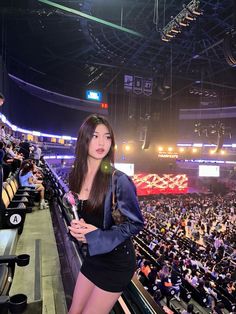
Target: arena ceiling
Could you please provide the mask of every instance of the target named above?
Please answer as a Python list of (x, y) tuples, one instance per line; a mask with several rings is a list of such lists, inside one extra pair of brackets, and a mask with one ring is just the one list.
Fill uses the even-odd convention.
[[(97, 86), (107, 89), (117, 80), (123, 83), (123, 74), (131, 74), (154, 78), (157, 87), (165, 82), (174, 81), (172, 94), (178, 93), (187, 87), (199, 82), (232, 92), (236, 92), (236, 68), (232, 62), (236, 54), (234, 33), (236, 8), (233, 0), (203, 0), (199, 1), (202, 13), (186, 27), (181, 27), (181, 32), (167, 42), (161, 39), (163, 28), (191, 1), (173, 0), (64, 0), (50, 1), (46, 0), (1, 0), (1, 17), (2, 33), (1, 48), (3, 59), (7, 64), (9, 72), (27, 80), (39, 84), (45, 82), (45, 76), (52, 87), (59, 86), (62, 81), (64, 86), (77, 86), (81, 84), (92, 87)], [(226, 51), (230, 47), (231, 59), (226, 55)], [(231, 30), (233, 35), (227, 35)]]

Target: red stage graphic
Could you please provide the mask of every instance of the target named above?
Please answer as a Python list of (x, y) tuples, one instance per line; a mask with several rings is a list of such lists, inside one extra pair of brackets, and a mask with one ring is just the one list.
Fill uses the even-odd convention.
[(188, 191), (188, 177), (184, 174), (180, 174), (176, 175), (172, 174), (164, 174), (160, 176), (156, 174), (136, 174), (133, 176), (133, 180), (135, 184), (137, 189), (137, 193), (139, 196), (144, 195), (161, 194), (159, 193), (166, 194), (172, 194), (187, 193)]

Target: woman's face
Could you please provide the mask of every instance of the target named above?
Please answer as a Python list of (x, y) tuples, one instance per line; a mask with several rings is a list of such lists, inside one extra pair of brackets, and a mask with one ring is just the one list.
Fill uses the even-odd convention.
[(108, 153), (111, 147), (111, 135), (108, 130), (106, 126), (103, 124), (98, 124), (94, 132), (91, 140), (89, 144), (88, 155), (91, 158), (98, 160), (102, 160)]

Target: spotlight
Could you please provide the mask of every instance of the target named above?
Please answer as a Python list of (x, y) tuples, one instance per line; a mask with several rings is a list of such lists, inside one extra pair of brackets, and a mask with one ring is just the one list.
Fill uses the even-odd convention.
[(176, 34), (182, 32), (180, 30), (176, 28), (172, 28), (171, 31), (171, 32), (176, 33)]
[(203, 14), (203, 12), (199, 10), (199, 12), (197, 9), (193, 9), (192, 13), (195, 15), (199, 16)]
[(169, 42), (171, 40), (166, 38), (166, 37), (161, 37), (162, 41)]
[(168, 151), (170, 152), (173, 151), (173, 147), (168, 147)]
[(181, 32), (181, 28), (189, 26), (189, 23), (197, 19), (195, 18), (203, 13), (202, 12), (199, 8), (200, 4), (200, 0), (192, 0), (188, 5), (184, 5), (183, 10), (178, 13), (161, 31), (161, 38), (162, 40), (167, 42), (169, 41), (179, 33)]
[(179, 22), (180, 25), (185, 27), (189, 26), (189, 24), (186, 20), (185, 22), (185, 19), (180, 21)]
[(193, 14), (187, 6), (186, 9), (188, 13), (186, 15), (186, 19), (192, 21), (196, 19), (197, 18), (193, 16)]
[(186, 19), (192, 21), (196, 19), (190, 15), (186, 15), (185, 19), (186, 17)]
[(166, 33), (165, 36), (171, 38), (172, 38), (174, 37), (175, 36), (169, 33)]
[(125, 151), (130, 151), (131, 147), (130, 149), (130, 145), (125, 145)]

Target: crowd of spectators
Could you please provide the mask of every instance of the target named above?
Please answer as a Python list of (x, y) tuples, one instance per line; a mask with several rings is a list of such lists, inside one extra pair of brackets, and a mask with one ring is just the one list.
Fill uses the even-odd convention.
[(40, 195), (40, 209), (48, 208), (47, 200), (46, 202), (44, 196), (45, 189), (43, 183), (43, 172), (40, 166), (40, 160), (42, 155), (42, 151), (38, 143), (29, 142), (26, 138), (22, 135), (21, 139), (14, 137), (12, 131), (6, 132), (4, 124), (0, 130), (0, 165), (2, 169), (3, 173), (3, 181), (6, 181), (8, 177), (12, 175), (17, 173), (18, 180), (21, 186), (34, 187), (36, 191), (38, 191)]
[(180, 286), (184, 283), (188, 284), (197, 289), (202, 295), (206, 297), (206, 306), (211, 308), (213, 312), (217, 309), (218, 313), (224, 304), (224, 300), (229, 300), (234, 304), (236, 299), (236, 196), (232, 193), (223, 197), (219, 196), (195, 195), (164, 196), (157, 195), (150, 199), (146, 199), (140, 200), (140, 205), (146, 221), (145, 230), (140, 236), (144, 242), (153, 253), (154, 259), (149, 261), (143, 254), (137, 245), (137, 253), (140, 279), (149, 290), (154, 286), (158, 288), (162, 295), (167, 295), (170, 290), (174, 291), (175, 298), (179, 301), (180, 291)]

